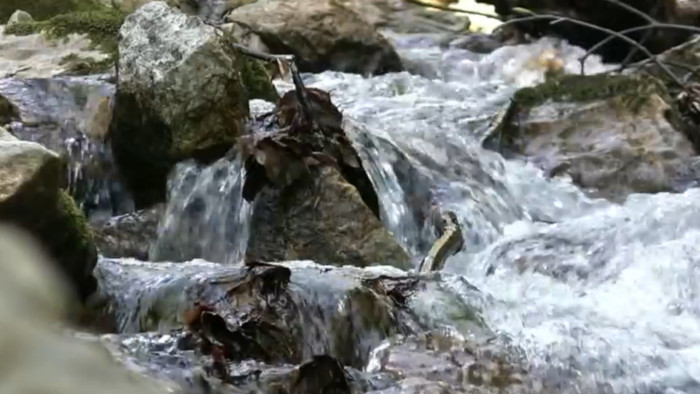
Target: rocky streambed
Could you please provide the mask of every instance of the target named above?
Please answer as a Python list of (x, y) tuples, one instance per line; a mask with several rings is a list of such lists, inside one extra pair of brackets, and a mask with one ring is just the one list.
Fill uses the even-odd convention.
[[(0, 143), (0, 220), (26, 230), (51, 262), (35, 268), (42, 255), (2, 254), (8, 280), (33, 277), (30, 287), (3, 286), (7, 321), (43, 327), (22, 337), (21, 327), (7, 332), (33, 355), (45, 350), (66, 358), (36, 364), (34, 382), (15, 372), (5, 382), (23, 388), (55, 382), (49, 370), (71, 384), (53, 386), (67, 393), (90, 374), (70, 367), (80, 352), (120, 390), (203, 393), (644, 393), (697, 391), (697, 233), (697, 156), (693, 123), (681, 112), (669, 81), (636, 71), (617, 74), (596, 55), (586, 61), (587, 76), (578, 75), (584, 50), (559, 39), (543, 38), (519, 44), (494, 35), (471, 42), (454, 29), (469, 20), (393, 1), (353, 2), (259, 0), (255, 2), (127, 2), (69, 4), (50, 10), (39, 1), (24, 4), (32, 16), (15, 13), (0, 34), (0, 45), (10, 49), (0, 59)], [(294, 55), (305, 89), (291, 82), (287, 60), (265, 62), (242, 53), (239, 43), (256, 52)], [(688, 60), (698, 45), (693, 41), (666, 54)], [(73, 324), (67, 335), (52, 328), (67, 316)], [(30, 271), (16, 269), (24, 258)]]

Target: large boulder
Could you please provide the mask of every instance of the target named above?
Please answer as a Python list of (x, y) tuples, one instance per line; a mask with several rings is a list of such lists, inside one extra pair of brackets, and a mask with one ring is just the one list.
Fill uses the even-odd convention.
[(78, 296), (83, 299), (90, 295), (96, 288), (96, 282), (92, 272), (97, 260), (97, 252), (84, 216), (77, 208), (72, 198), (61, 189), (64, 177), (63, 163), (57, 154), (35, 143), (17, 140), (6, 131), (0, 128), (0, 220), (14, 224), (26, 230), (39, 240), (47, 253), (55, 260), (59, 268), (71, 283)]
[(243, 37), (244, 42), (252, 41), (254, 37), (259, 38), (270, 53), (296, 55), (300, 71), (317, 72), (328, 70), (366, 74), (380, 74), (402, 70), (401, 61), (389, 42), (378, 33), (372, 26), (353, 11), (330, 0), (293, 0), (289, 1), (269, 0), (260, 0), (254, 3), (237, 8), (227, 16), (227, 20), (243, 28), (243, 32), (233, 29), (239, 37)]
[(211, 159), (223, 154), (243, 132), (248, 112), (248, 95), (242, 79), (242, 55), (229, 45), (227, 40), (199, 18), (185, 14), (163, 2), (152, 2), (143, 6), (128, 17), (121, 29), (119, 45), (118, 80), (112, 121), (110, 129), (115, 157), (135, 193), (137, 206), (144, 207), (165, 199), (166, 175), (174, 163), (188, 158)]
[(67, 332), (57, 329), (66, 314), (66, 307), (70, 302), (70, 294), (65, 283), (60, 281), (54, 266), (40, 250), (40, 245), (21, 232), (3, 227), (0, 231), (0, 293), (0, 352), (17, 355), (0, 364), (0, 391), (7, 394), (34, 392), (49, 392), (57, 394), (117, 393), (158, 394), (178, 392), (174, 387), (169, 387), (138, 375), (117, 364), (105, 349), (98, 344), (78, 339)]
[(695, 152), (690, 142), (678, 125), (678, 114), (664, 85), (654, 77), (638, 76), (618, 76), (601, 74), (594, 76), (567, 76), (551, 79), (544, 84), (518, 91), (502, 122), (486, 141), (486, 145), (508, 156), (523, 155), (552, 176), (567, 174), (576, 183), (597, 195), (616, 201), (624, 200), (629, 193), (651, 193), (675, 190), (677, 178), (686, 162)]

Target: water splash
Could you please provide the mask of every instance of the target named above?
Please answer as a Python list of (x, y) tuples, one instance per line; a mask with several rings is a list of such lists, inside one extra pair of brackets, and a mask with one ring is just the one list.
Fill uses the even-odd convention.
[(176, 166), (168, 183), (169, 194), (167, 208), (158, 230), (158, 237), (150, 252), (150, 260), (163, 261), (188, 261), (198, 257), (209, 261), (230, 264), (238, 263), (242, 260), (248, 243), (250, 218), (252, 214), (252, 206), (241, 196), (245, 174), (241, 157), (237, 155), (234, 159), (223, 158), (209, 166), (198, 164), (192, 160), (180, 163)]

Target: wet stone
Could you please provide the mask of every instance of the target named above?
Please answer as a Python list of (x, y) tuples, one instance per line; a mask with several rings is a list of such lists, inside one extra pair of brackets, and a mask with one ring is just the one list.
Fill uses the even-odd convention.
[(128, 212), (132, 209), (130, 195), (122, 183), (113, 161), (107, 139), (107, 130), (111, 113), (111, 99), (115, 87), (98, 76), (82, 77), (29, 78), (8, 78), (0, 80), (0, 113), (3, 101), (16, 109), (16, 116), (12, 116), (7, 129), (20, 139), (39, 143), (61, 155), (68, 164), (66, 171), (69, 192), (91, 219), (109, 218), (113, 215)]

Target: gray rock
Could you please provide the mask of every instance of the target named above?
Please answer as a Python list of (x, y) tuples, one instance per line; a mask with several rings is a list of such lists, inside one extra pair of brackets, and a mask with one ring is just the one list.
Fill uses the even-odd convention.
[(145, 5), (127, 17), (121, 29), (119, 45), (118, 81), (112, 120), (110, 129), (115, 157), (135, 194), (137, 209), (164, 200), (167, 173), (175, 162), (191, 157), (209, 158), (224, 153), (243, 131), (245, 119), (249, 112), (247, 95), (240, 72), (240, 55), (218, 35), (213, 27), (206, 24), (196, 17), (186, 15), (162, 2), (153, 2)]
[(503, 121), (486, 141), (486, 145), (507, 155), (523, 155), (552, 176), (568, 174), (575, 183), (589, 190), (591, 194), (621, 202), (631, 193), (652, 193), (675, 190), (678, 178), (684, 176), (685, 161), (694, 155), (694, 149), (677, 122), (678, 114), (674, 112), (668, 92), (660, 81), (652, 77), (595, 75), (597, 76), (569, 76), (553, 79), (536, 87), (523, 89), (516, 93), (513, 103)]
[(114, 393), (157, 394), (174, 393), (173, 387), (166, 386), (128, 371), (117, 363), (101, 345), (80, 340), (56, 328), (66, 313), (66, 306), (71, 303), (67, 286), (60, 279), (59, 274), (43, 254), (39, 252), (39, 245), (25, 234), (3, 227), (0, 231), (0, 285), (0, 350), (5, 354), (16, 354), (22, 357), (13, 357), (0, 364), (0, 392), (14, 394), (33, 392), (49, 392), (57, 394), (109, 394)]
[(149, 250), (157, 235), (158, 223), (165, 209), (164, 205), (159, 204), (150, 208), (114, 217), (102, 224), (93, 227), (95, 240), (99, 253), (106, 257), (129, 257), (147, 261)]
[(24, 23), (33, 22), (34, 20), (30, 14), (26, 12), (21, 10), (17, 10), (11, 15), (6, 24), (6, 26), (11, 26), (18, 23)]
[(312, 177), (282, 189), (265, 189), (255, 202), (246, 257), (253, 260), (268, 261), (304, 259), (310, 259), (336, 265), (351, 265), (361, 267), (380, 264), (391, 265), (405, 269), (412, 269), (412, 260), (364, 202), (356, 188), (345, 180), (336, 169), (324, 168), (312, 172)]
[(266, 45), (269, 52), (276, 54), (291, 54), (296, 56), (301, 71), (316, 72), (327, 70), (366, 74), (380, 74), (402, 70), (401, 61), (389, 42), (378, 33), (372, 26), (353, 11), (330, 0), (293, 0), (289, 1), (269, 0), (260, 0), (252, 4), (237, 8), (227, 16), (227, 20), (249, 28), (248, 32), (241, 33), (244, 44), (258, 37)]
[(41, 242), (44, 249), (56, 262), (61, 271), (70, 282), (77, 295), (83, 300), (96, 289), (96, 281), (92, 275), (92, 271), (97, 259), (96, 249), (84, 216), (77, 208), (72, 198), (60, 189), (63, 185), (63, 164), (58, 155), (36, 143), (17, 140), (0, 127), (0, 216), (0, 220), (11, 223), (26, 230)]

